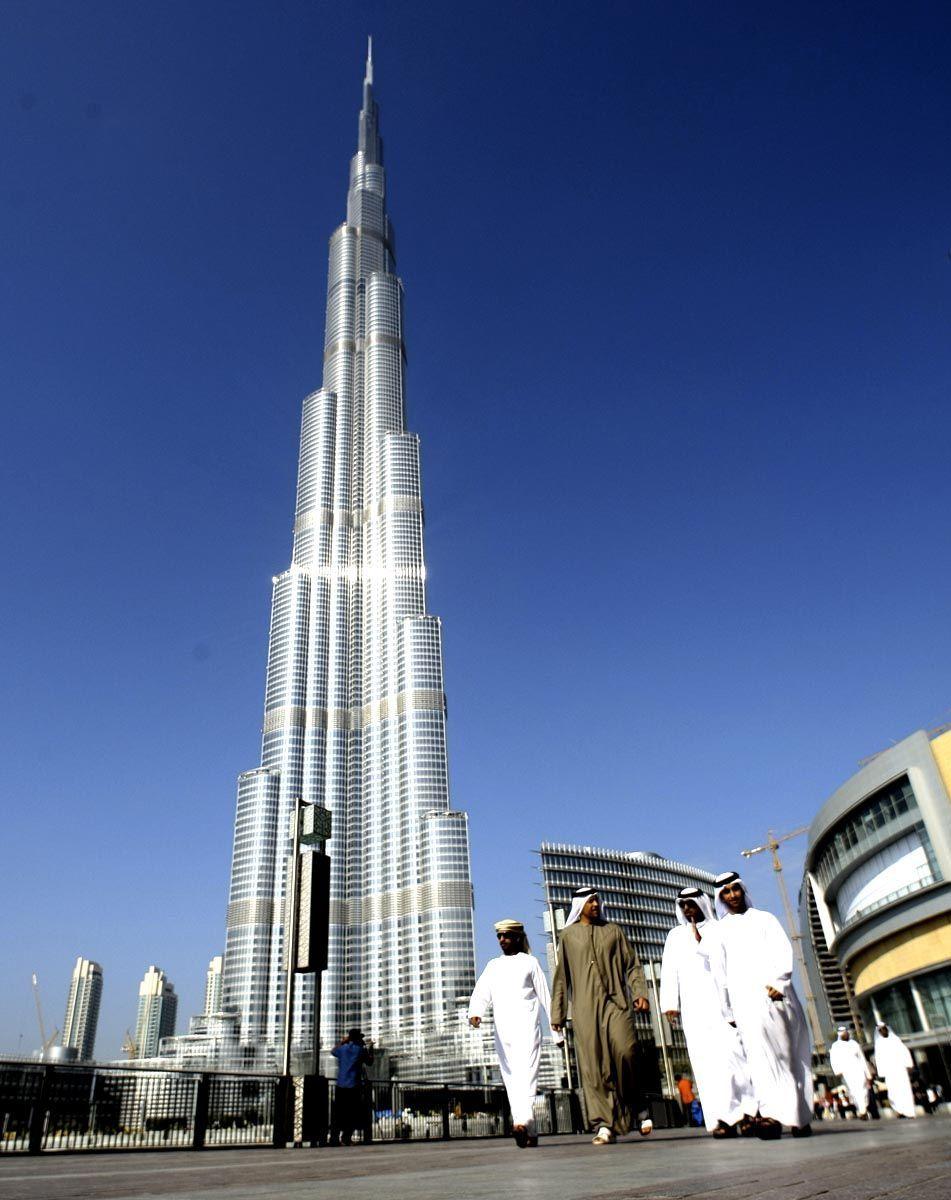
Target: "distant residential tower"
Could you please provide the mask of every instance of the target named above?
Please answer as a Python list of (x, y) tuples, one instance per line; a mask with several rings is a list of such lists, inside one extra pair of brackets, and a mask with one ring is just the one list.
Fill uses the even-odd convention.
[(93, 1060), (103, 982), (102, 968), (98, 963), (79, 956), (74, 967), (69, 989), (62, 1033), (62, 1046), (75, 1049), (78, 1059), (84, 1061)]
[(222, 987), (223, 955), (216, 955), (211, 959), (207, 970), (203, 1014), (208, 1015), (219, 1013), (222, 1007)]
[(177, 997), (173, 986), (162, 971), (150, 964), (140, 984), (135, 1037), (136, 1056), (140, 1058), (152, 1058), (158, 1054), (160, 1039), (174, 1035), (177, 1012)]

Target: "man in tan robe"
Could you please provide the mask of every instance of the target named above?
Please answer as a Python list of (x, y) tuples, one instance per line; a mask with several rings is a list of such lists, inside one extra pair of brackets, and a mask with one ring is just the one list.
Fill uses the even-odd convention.
[[(649, 1011), (645, 975), (638, 957), (619, 925), (603, 920), (599, 896), (594, 888), (580, 888), (574, 894), (572, 909), (561, 937), (553, 984), (550, 1019), (553, 1032), (560, 1032), (565, 1022), (569, 998), (572, 1006), (576, 1050), (589, 1121), (596, 1132), (593, 1143), (602, 1146), (614, 1142), (617, 1134), (629, 1131), (635, 1119), (639, 1092), (635, 1078), (636, 1038), (632, 1013)], [(640, 1132), (649, 1133), (652, 1127), (645, 1121)]]

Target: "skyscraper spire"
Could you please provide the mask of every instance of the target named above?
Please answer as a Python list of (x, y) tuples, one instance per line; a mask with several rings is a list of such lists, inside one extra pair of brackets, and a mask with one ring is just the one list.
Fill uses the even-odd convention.
[[(393, 1053), (401, 1072), (417, 1078), (449, 1050), (457, 1003), (474, 985), (473, 911), (467, 816), (450, 805), (440, 620), (427, 612), (418, 436), (405, 429), (403, 287), (395, 272), (394, 236), (389, 216), (369, 42), (357, 150), (351, 161), (345, 222), (331, 234), (322, 387), (304, 398), (291, 566), (274, 579), (260, 766), (239, 776), (222, 1006), (240, 1014), (242, 1041), (274, 1057), (284, 1032), (284, 915), (291, 818), (297, 797), (328, 807), (333, 813), (329, 966), (322, 987), (321, 1046), (333, 1045), (349, 1027), (360, 1027)], [(313, 1046), (314, 977), (304, 975), (295, 991), (293, 1042), (300, 1050)]]
[(372, 51), (372, 35), (368, 39), (368, 45), (363, 86), (363, 101), (360, 117), (360, 126), (358, 151), (363, 154), (365, 163), (382, 163), (382, 142), (378, 130), (378, 108), (373, 97), (373, 83), (374, 77)]

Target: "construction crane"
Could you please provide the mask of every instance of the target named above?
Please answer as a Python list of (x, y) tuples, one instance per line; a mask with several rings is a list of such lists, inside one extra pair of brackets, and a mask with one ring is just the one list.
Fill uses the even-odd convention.
[(122, 1045), (122, 1050), (128, 1059), (134, 1059), (138, 1057), (138, 1049), (130, 1030), (127, 1027)]
[(32, 986), (36, 1008), (41, 1042), (41, 1055), (45, 1060), (60, 1031), (56, 1028), (47, 1039), (42, 1009), (37, 974), (32, 972)]
[(811, 1026), (816, 1053), (822, 1058), (827, 1054), (827, 1048), (802, 950), (802, 936), (790, 900), (783, 875), (783, 870), (778, 851), (781, 843), (808, 833), (809, 826), (802, 826), (788, 833), (777, 836), (772, 830), (768, 830), (766, 842), (762, 845), (741, 851), (742, 856), (748, 859), (757, 854), (771, 852), (773, 866), (785, 913), (788, 930), (799, 969), (805, 993), (807, 1015)]

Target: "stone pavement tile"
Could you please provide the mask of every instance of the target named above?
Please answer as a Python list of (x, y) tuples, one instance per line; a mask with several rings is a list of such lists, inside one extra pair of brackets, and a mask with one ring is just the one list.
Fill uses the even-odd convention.
[[(917, 1135), (892, 1136), (887, 1146), (882, 1137), (834, 1143), (816, 1136), (807, 1143), (798, 1143), (797, 1161), (790, 1163), (788, 1154), (774, 1160), (774, 1170), (766, 1170), (760, 1155), (751, 1155), (746, 1167), (712, 1179), (710, 1175), (675, 1178), (660, 1186), (650, 1185), (587, 1196), (583, 1200), (726, 1200), (810, 1200), (829, 1195), (838, 1200), (875, 1200), (892, 1196), (897, 1200), (924, 1200), (930, 1191), (946, 1200), (951, 1196), (951, 1153), (946, 1128), (919, 1128)], [(770, 1143), (763, 1147), (769, 1154), (785, 1143)]]
[(820, 1126), (812, 1139), (763, 1143), (747, 1140), (716, 1144), (698, 1132), (672, 1131), (624, 1141), (615, 1147), (595, 1148), (584, 1137), (545, 1138), (537, 1151), (520, 1151), (509, 1141), (379, 1144), (364, 1148), (295, 1151), (239, 1150), (71, 1155), (0, 1159), (0, 1200), (274, 1200), (499, 1200), (723, 1200), (810, 1200), (826, 1196), (847, 1200), (947, 1200), (951, 1193), (951, 1122), (938, 1119), (911, 1123), (882, 1122), (878, 1127), (849, 1122)]

